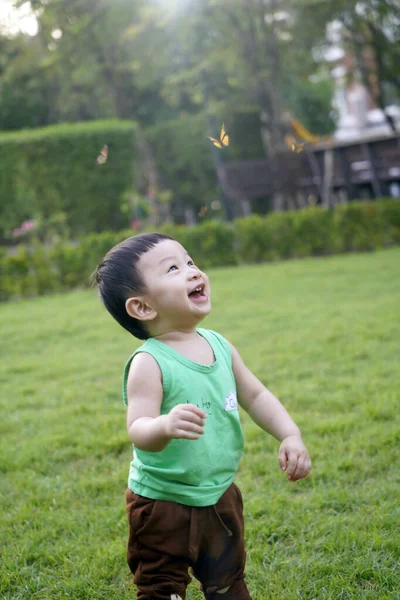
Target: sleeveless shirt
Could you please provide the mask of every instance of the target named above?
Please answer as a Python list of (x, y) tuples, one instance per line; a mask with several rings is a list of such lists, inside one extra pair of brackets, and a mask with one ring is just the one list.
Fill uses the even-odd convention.
[(128, 487), (139, 495), (158, 500), (168, 500), (192, 506), (207, 506), (215, 504), (233, 481), (236, 474), (243, 449), (243, 434), (240, 421), (230, 345), (222, 336), (214, 331), (198, 328), (197, 332), (210, 344), (214, 354), (214, 363), (209, 366), (199, 364), (187, 358), (169, 346), (153, 338), (149, 339), (131, 355), (125, 367), (123, 379), (123, 399), (127, 407), (127, 382), (131, 361), (138, 352), (145, 352), (153, 356), (161, 369), (163, 394), (160, 414), (168, 414), (176, 404), (193, 403), (207, 413), (203, 433), (198, 440), (174, 439), (160, 452), (149, 452), (133, 447), (133, 459), (130, 465)]

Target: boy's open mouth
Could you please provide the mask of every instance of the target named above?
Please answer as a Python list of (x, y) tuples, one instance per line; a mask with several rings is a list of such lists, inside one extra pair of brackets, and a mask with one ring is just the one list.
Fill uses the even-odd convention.
[(204, 293), (204, 289), (205, 287), (202, 283), (202, 285), (197, 286), (193, 291), (189, 293), (189, 298), (194, 301), (201, 301), (208, 300), (208, 296)]

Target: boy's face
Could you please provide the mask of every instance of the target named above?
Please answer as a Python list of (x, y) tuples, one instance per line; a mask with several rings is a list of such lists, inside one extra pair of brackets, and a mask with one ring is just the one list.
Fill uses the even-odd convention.
[(196, 267), (188, 253), (178, 242), (171, 240), (164, 240), (141, 256), (138, 265), (148, 292), (143, 297), (157, 313), (158, 318), (164, 321), (167, 326), (176, 329), (183, 327), (190, 327), (202, 320), (211, 311), (210, 288), (208, 277)]

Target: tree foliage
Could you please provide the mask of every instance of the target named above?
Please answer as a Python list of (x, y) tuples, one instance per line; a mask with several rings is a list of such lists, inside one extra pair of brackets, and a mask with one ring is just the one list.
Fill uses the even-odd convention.
[[(114, 118), (134, 120), (137, 124), (137, 191), (144, 195), (150, 187), (160, 196), (174, 198), (168, 209), (180, 211), (183, 205), (200, 206), (218, 196), (216, 168), (224, 159), (272, 155), (283, 145), (293, 117), (299, 119), (311, 133), (326, 135), (334, 130), (335, 120), (332, 110), (333, 85), (327, 69), (314, 50), (327, 43), (326, 30), (330, 21), (340, 22), (367, 84), (371, 86), (370, 64), (365, 58), (365, 47), (373, 51), (375, 83), (372, 87), (379, 107), (400, 95), (400, 83), (397, 70), (399, 62), (399, 11), (395, 0), (339, 0), (332, 2), (324, 0), (88, 0), (31, 0), (30, 4), (38, 22), (38, 33), (32, 37), (24, 35), (8, 36), (4, 29), (0, 38), (0, 130), (10, 130), (62, 123)], [(207, 136), (216, 136), (223, 120), (232, 136), (232, 144), (223, 154), (210, 145)], [(15, 6), (24, 4), (26, 0), (14, 0)]]
[[(345, 48), (354, 56), (354, 69), (349, 73), (349, 77), (356, 77), (358, 73), (378, 107), (384, 111), (389, 102), (400, 99), (400, 81), (398, 67), (400, 60), (400, 3), (396, 0), (337, 0), (331, 3), (324, 0), (304, 0), (302, 9), (305, 25), (309, 30), (314, 28), (313, 43), (324, 46), (327, 42), (325, 34), (326, 28), (329, 23), (335, 22), (340, 24)], [(388, 116), (389, 125), (393, 126)]]
[[(0, 40), (3, 57), (0, 70), (0, 129), (13, 129), (28, 126), (104, 118), (134, 118), (144, 127), (186, 115), (204, 112), (213, 115), (257, 111), (261, 118), (261, 125), (275, 143), (281, 143), (285, 109), (302, 113), (303, 95), (296, 95), (291, 88), (300, 82), (303, 88), (308, 87), (312, 96), (314, 84), (309, 78), (318, 68), (310, 52), (299, 22), (301, 12), (291, 0), (174, 0), (167, 2), (155, 0), (50, 0), (31, 0), (31, 6), (38, 20), (39, 30), (34, 39), (21, 35), (10, 39), (4, 36)], [(329, 112), (329, 103), (320, 106), (321, 111)]]
[[(334, 3), (321, 0), (117, 0), (31, 0), (30, 4), (40, 26), (36, 36), (0, 37), (0, 129), (14, 129), (29, 126), (103, 118), (132, 118), (145, 127), (187, 115), (205, 112), (212, 115), (257, 111), (266, 142), (280, 145), (287, 123), (287, 110), (296, 116), (306, 115), (306, 126), (320, 134), (319, 127), (330, 111), (330, 93), (322, 94), (320, 81), (327, 81), (326, 70), (315, 58), (314, 47), (326, 44), (326, 27), (332, 20), (341, 23), (366, 81), (371, 80), (363, 51), (367, 47), (374, 52), (374, 67), (378, 81), (375, 91), (379, 105), (384, 105), (386, 98), (399, 97), (400, 83), (398, 74), (400, 30), (400, 7), (394, 0), (338, 0)], [(315, 105), (318, 112), (305, 110), (308, 96), (320, 99)], [(26, 0), (14, 0), (16, 6)]]

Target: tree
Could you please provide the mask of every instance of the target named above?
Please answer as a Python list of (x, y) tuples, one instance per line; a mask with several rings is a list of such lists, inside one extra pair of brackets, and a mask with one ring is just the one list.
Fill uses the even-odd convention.
[(40, 44), (37, 39), (20, 35), (11, 39), (0, 36), (0, 129), (7, 129), (11, 130), (29, 127), (36, 127), (46, 125), (49, 121), (49, 105), (47, 95), (48, 87), (50, 83), (44, 75), (40, 63), (42, 56)]
[[(395, 0), (337, 0), (334, 4), (323, 0), (305, 0), (303, 6), (303, 17), (308, 26), (314, 27), (313, 44), (319, 42), (322, 46), (326, 44), (325, 32), (328, 23), (335, 21), (341, 23), (343, 44), (354, 57), (356, 70), (360, 73), (363, 82), (376, 104), (383, 112), (390, 126), (395, 131), (394, 124), (385, 109), (391, 99), (400, 98), (400, 79), (398, 73), (398, 66), (400, 59), (400, 4)], [(354, 76), (354, 72), (348, 75)]]
[[(295, 97), (291, 87), (299, 85), (314, 87), (309, 78), (317, 69), (299, 18), (302, 14), (299, 6), (308, 0), (198, 0), (194, 2), (171, 1), (163, 4), (156, 0), (73, 0), (30, 0), (39, 22), (39, 31), (36, 37), (24, 45), (37, 45), (35, 61), (37, 80), (42, 83), (41, 103), (48, 106), (47, 122), (85, 120), (103, 117), (135, 118), (143, 127), (178, 117), (183, 114), (197, 114), (206, 109), (210, 115), (229, 114), (258, 110), (260, 117), (260, 128), (267, 153), (274, 152), (282, 143), (286, 126), (285, 110)], [(6, 59), (3, 76), (7, 78), (13, 66)], [(29, 66), (28, 48), (20, 50)], [(296, 102), (303, 102), (301, 93)]]

